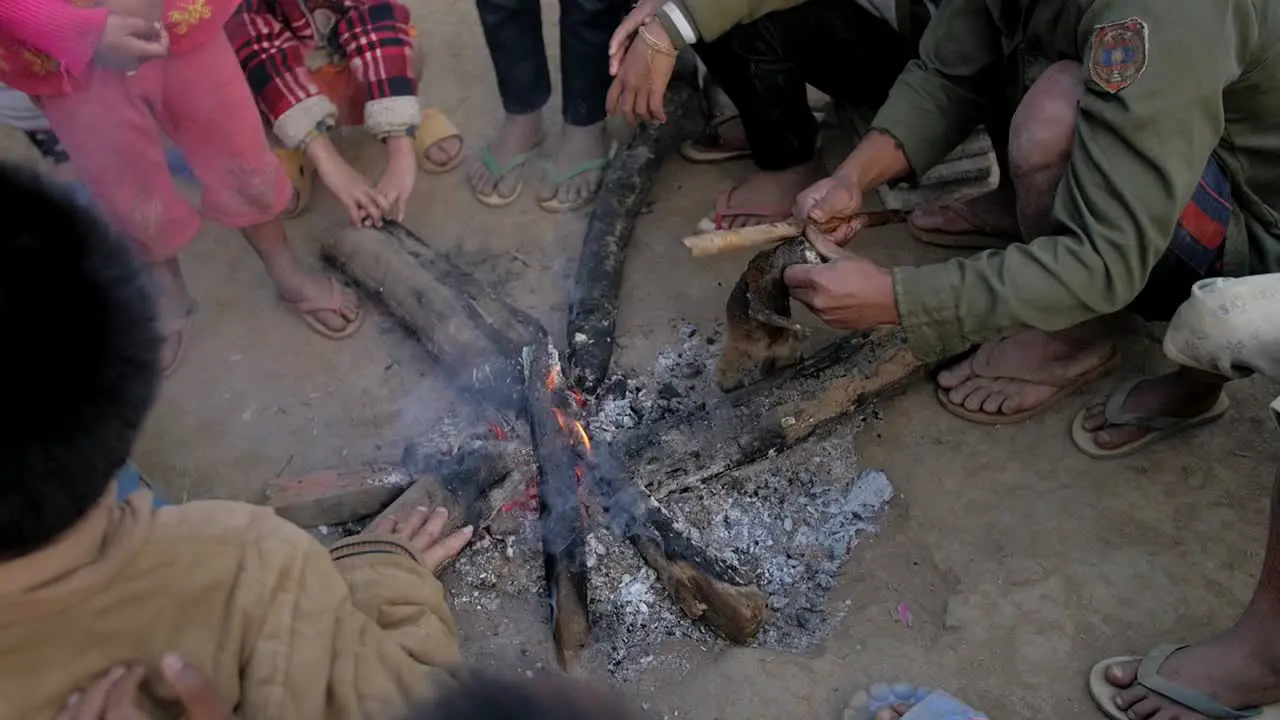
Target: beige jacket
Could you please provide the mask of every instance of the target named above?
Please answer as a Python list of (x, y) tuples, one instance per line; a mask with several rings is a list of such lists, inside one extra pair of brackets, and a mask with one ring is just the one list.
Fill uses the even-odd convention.
[(390, 719), (403, 712), (412, 699), (428, 696), (450, 680), (443, 668), (460, 660), (457, 633), (440, 584), (404, 545), (388, 538), (352, 538), (327, 551), (310, 536), (265, 508), (227, 501), (202, 501), (152, 511), (150, 492), (138, 492), (122, 505), (107, 499), (71, 531), (41, 552), (0, 565), (0, 720), (43, 720), (54, 717), (71, 693), (118, 664), (155, 661), (170, 650), (208, 672), (225, 698), (237, 702), (237, 716), (251, 720)]

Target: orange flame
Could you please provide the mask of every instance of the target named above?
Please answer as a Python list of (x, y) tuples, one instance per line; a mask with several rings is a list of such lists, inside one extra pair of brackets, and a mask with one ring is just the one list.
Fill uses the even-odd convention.
[(570, 389), (569, 393), (579, 410), (586, 408), (587, 401), (584, 394), (576, 389)]
[(559, 385), (556, 371), (553, 367), (548, 373), (545, 384), (548, 391), (555, 390)]
[(500, 441), (504, 441), (508, 439), (508, 435), (505, 429), (495, 422), (491, 421), (489, 423), (489, 429), (496, 439)]
[(566, 429), (568, 422), (563, 412), (558, 408), (553, 407), (552, 412), (557, 421), (558, 424), (561, 429)]
[(579, 440), (584, 447), (589, 451), (591, 450), (591, 441), (585, 429), (582, 424), (576, 421), (573, 421), (572, 426), (576, 432)]

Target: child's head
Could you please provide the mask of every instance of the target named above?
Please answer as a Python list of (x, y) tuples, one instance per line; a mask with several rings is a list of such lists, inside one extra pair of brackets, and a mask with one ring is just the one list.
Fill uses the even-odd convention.
[(101, 498), (117, 470), (124, 464), (155, 395), (159, 372), (159, 342), (151, 297), (144, 275), (127, 242), (88, 211), (30, 171), (0, 164), (0, 194), (8, 208), (0, 229), (0, 331), (4, 337), (0, 357), (0, 381), (5, 387), (0, 449), (0, 560), (16, 558), (41, 548), (80, 520)]
[(596, 720), (605, 717), (615, 720), (635, 720), (639, 717), (624, 701), (613, 693), (560, 676), (547, 675), (529, 679), (471, 672), (457, 675), (457, 685), (411, 711), (405, 720), (435, 720), (439, 718), (456, 718), (462, 720)]

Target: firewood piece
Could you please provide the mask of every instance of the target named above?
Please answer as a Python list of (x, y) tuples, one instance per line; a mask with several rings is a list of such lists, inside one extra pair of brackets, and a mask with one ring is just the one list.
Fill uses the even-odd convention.
[(538, 470), (539, 517), (541, 526), (546, 587), (551, 607), (551, 620), (558, 661), (563, 670), (571, 670), (589, 639), (591, 626), (588, 611), (588, 575), (582, 505), (578, 493), (578, 456), (562, 420), (571, 413), (558, 354), (548, 341), (525, 347), (523, 355), (526, 405), (525, 412), (530, 428), (533, 451)]
[(664, 158), (684, 139), (701, 129), (700, 97), (695, 87), (683, 82), (672, 82), (666, 95), (667, 122), (657, 125), (649, 123), (640, 127), (626, 146), (613, 158), (605, 172), (583, 239), (580, 257), (571, 292), (567, 329), (569, 344), (567, 355), (568, 379), (580, 390), (592, 395), (600, 386), (608, 373), (614, 347), (614, 335), (623, 267), (634, 226), (644, 207)]
[(398, 498), (383, 510), (375, 521), (388, 517), (401, 518), (417, 507), (445, 507), (449, 514), (447, 533), (469, 524), (480, 528), (497, 510), (489, 501), (490, 491), (514, 474), (522, 475), (530, 468), (517, 445), (511, 443), (490, 442), (476, 444), (448, 458), (425, 459), (413, 457), (410, 451), (405, 456), (416, 463), (413, 474), (418, 478)]
[(267, 504), (275, 510), (277, 515), (304, 528), (338, 524), (370, 516), (386, 508), (413, 483), (413, 476), (403, 468), (391, 465), (384, 465), (350, 470), (328, 470), (301, 476), (277, 478), (268, 481), (266, 488)]
[(767, 615), (767, 598), (736, 565), (694, 541), (677, 520), (673, 517), (641, 486), (615, 470), (609, 472), (594, 465), (591, 472), (610, 529), (629, 540), (649, 566), (655, 570), (659, 580), (690, 619), (703, 621), (718, 635), (736, 644), (747, 644), (755, 638)]
[(365, 292), (381, 301), (398, 321), (413, 333), (462, 391), (503, 407), (518, 408), (522, 400), (519, 355), (523, 347), (546, 335), (539, 321), (504, 301), (475, 278), (401, 224), (391, 221), (377, 228), (343, 228), (331, 233), (321, 247), (322, 256)]
[(727, 339), (716, 365), (716, 383), (722, 391), (728, 392), (758, 381), (770, 374), (795, 363), (800, 357), (803, 344), (809, 336), (809, 330), (792, 320), (790, 291), (783, 278), (784, 269), (795, 264), (821, 264), (827, 261), (804, 237), (795, 237), (789, 241), (758, 253), (750, 262), (731, 292), (726, 304)]
[(659, 500), (676, 491), (695, 488), (724, 473), (785, 450), (849, 413), (860, 403), (889, 394), (925, 372), (926, 366), (909, 351), (902, 331), (895, 329), (853, 334), (829, 344), (804, 361), (727, 397), (730, 407), (711, 409), (618, 433), (611, 445), (614, 458)]

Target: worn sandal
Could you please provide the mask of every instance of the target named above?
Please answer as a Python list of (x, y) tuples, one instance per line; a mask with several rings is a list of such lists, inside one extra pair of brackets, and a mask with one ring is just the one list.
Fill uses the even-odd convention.
[(313, 331), (322, 336), (334, 340), (343, 340), (355, 334), (361, 328), (364, 318), (363, 308), (358, 308), (355, 318), (348, 321), (347, 325), (340, 331), (334, 331), (315, 318), (314, 313), (325, 311), (335, 312), (345, 319), (342, 314), (343, 298), (343, 285), (331, 276), (330, 281), (331, 293), (329, 299), (325, 301), (301, 301), (289, 303), (300, 315), (303, 320)]
[(1094, 459), (1113, 459), (1133, 454), (1147, 445), (1181, 432), (1206, 425), (1220, 419), (1229, 407), (1229, 402), (1224, 393), (1211, 408), (1196, 416), (1185, 418), (1137, 414), (1123, 411), (1124, 404), (1136, 386), (1146, 378), (1136, 378), (1119, 384), (1107, 398), (1105, 409), (1106, 424), (1103, 429), (1117, 427), (1141, 427), (1152, 431), (1141, 438), (1121, 447), (1110, 449), (1100, 447), (1093, 438), (1096, 431), (1087, 431), (1083, 425), (1087, 407), (1080, 410), (1073, 420), (1071, 434), (1073, 442), (1080, 451)]
[(998, 413), (990, 413), (980, 410), (974, 411), (951, 401), (947, 390), (937, 386), (936, 393), (938, 401), (946, 411), (956, 416), (974, 423), (997, 426), (1018, 423), (1029, 419), (1047, 410), (1072, 393), (1111, 371), (1119, 363), (1119, 353), (1113, 350), (1106, 360), (1092, 369), (1068, 380), (1058, 387), (1055, 393), (1041, 404), (1018, 412), (1006, 414)]
[(730, 149), (724, 147), (724, 140), (720, 133), (720, 128), (740, 118), (737, 113), (730, 113), (712, 119), (699, 137), (682, 142), (679, 149), (680, 156), (692, 163), (706, 164), (730, 161), (751, 156), (752, 152), (749, 147)]
[(1002, 249), (1013, 243), (1022, 240), (1017, 236), (1011, 236), (1001, 233), (960, 202), (950, 202), (939, 206), (938, 210), (950, 213), (972, 229), (966, 231), (954, 232), (939, 230), (923, 230), (908, 222), (908, 231), (918, 241), (935, 246), (953, 249)]
[(1226, 707), (1206, 694), (1183, 687), (1159, 675), (1158, 671), (1169, 656), (1187, 645), (1164, 645), (1154, 649), (1144, 657), (1116, 657), (1101, 661), (1091, 669), (1088, 680), (1090, 694), (1101, 711), (1112, 720), (1129, 720), (1129, 715), (1115, 704), (1115, 697), (1119, 690), (1106, 679), (1106, 669), (1113, 664), (1140, 660), (1135, 683), (1151, 691), (1212, 720), (1242, 720), (1246, 718), (1258, 718), (1262, 720), (1280, 720), (1280, 704), (1273, 704), (1261, 707), (1236, 710)]
[(525, 185), (525, 178), (521, 177), (513, 193), (507, 197), (498, 193), (497, 186), (507, 175), (527, 164), (534, 156), (537, 146), (527, 151), (514, 156), (503, 165), (499, 165), (493, 155), (490, 147), (486, 145), (481, 151), (481, 162), (489, 174), (498, 180), (493, 193), (483, 194), (473, 189), (473, 194), (480, 203), (491, 208), (500, 208), (509, 205), (519, 197)]
[[(617, 149), (616, 143), (611, 143), (608, 153), (605, 157), (588, 160), (566, 171), (557, 170), (553, 160), (546, 161), (546, 178), (549, 183), (560, 186), (569, 181), (586, 173), (603, 170), (611, 160)], [(561, 213), (574, 211), (593, 203), (598, 192), (588, 194), (575, 202), (569, 203), (561, 202), (555, 197), (545, 200), (539, 200), (538, 204), (541, 209), (550, 213)]]
[(449, 138), (456, 137), (462, 139), (461, 133), (457, 128), (441, 110), (434, 108), (427, 108), (422, 111), (420, 124), (415, 134), (414, 141), (418, 164), (423, 171), (434, 174), (448, 173), (458, 167), (463, 158), (463, 146), (461, 142), (457, 152), (448, 163), (441, 165), (431, 162), (427, 155), (428, 149), (437, 143)]
[(304, 212), (309, 204), (313, 189), (314, 166), (304, 153), (298, 150), (282, 148), (274, 148), (273, 152), (280, 160), (294, 188), (294, 203), (282, 214), (286, 218), (296, 218)]
[(757, 217), (762, 219), (762, 223), (782, 221), (792, 217), (792, 212), (790, 208), (765, 208), (745, 206), (736, 206), (732, 204), (733, 188), (717, 197), (714, 210), (712, 214), (701, 219), (696, 226), (697, 232), (706, 233), (728, 229), (728, 221), (736, 218), (747, 217)]

